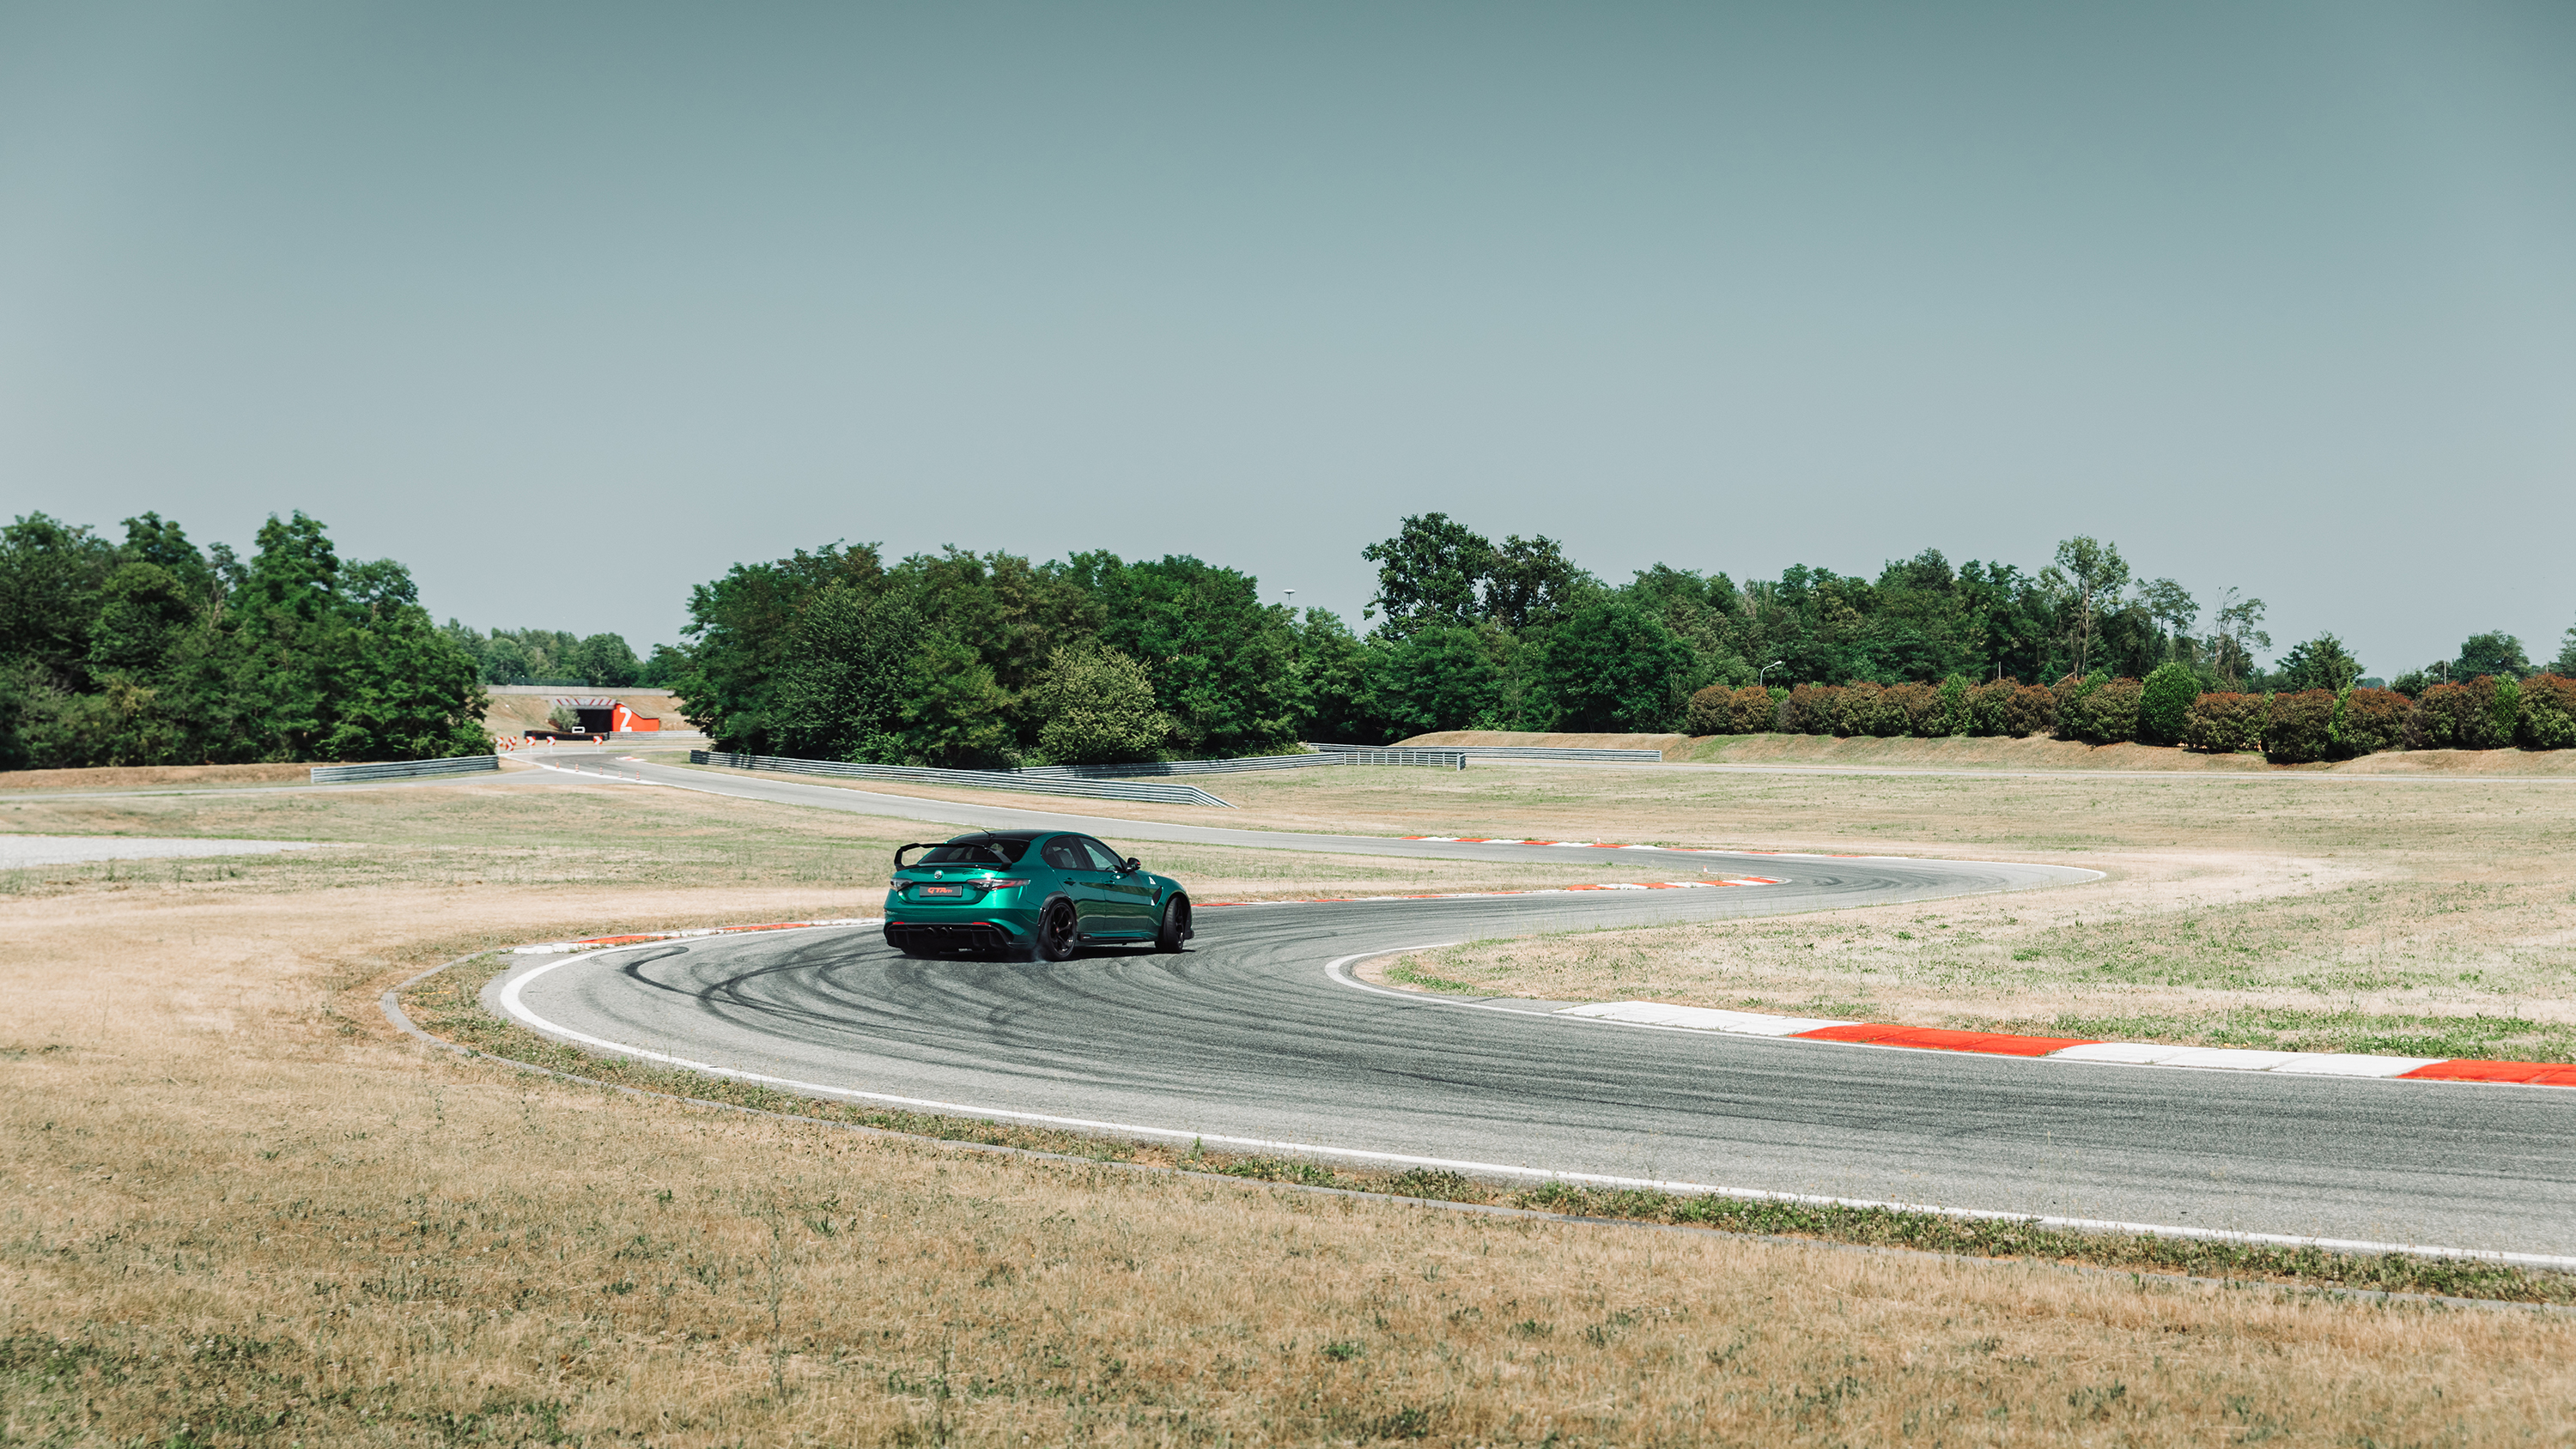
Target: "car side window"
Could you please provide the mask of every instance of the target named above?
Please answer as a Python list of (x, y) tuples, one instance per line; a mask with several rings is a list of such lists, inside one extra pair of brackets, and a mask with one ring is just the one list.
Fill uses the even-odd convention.
[(1098, 841), (1084, 837), (1080, 843), (1093, 860), (1093, 869), (1115, 873), (1123, 869), (1123, 862)]
[(1048, 867), (1059, 870), (1084, 870), (1093, 868), (1085, 858), (1075, 837), (1055, 837), (1047, 842), (1040, 853)]

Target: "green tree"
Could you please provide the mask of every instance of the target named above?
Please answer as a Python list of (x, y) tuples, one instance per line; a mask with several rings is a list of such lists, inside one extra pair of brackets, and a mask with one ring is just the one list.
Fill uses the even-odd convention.
[[(1394, 639), (1424, 627), (1463, 627), (1472, 625), (1479, 616), (1479, 588), (1493, 577), (1497, 552), (1488, 540), (1439, 512), (1405, 517), (1395, 537), (1368, 545), (1362, 551), (1363, 558), (1378, 565), (1378, 589), (1363, 617), (1380, 617), (1377, 632)], [(1516, 598), (1525, 583), (1516, 579), (1505, 586)], [(1538, 540), (1553, 550), (1552, 541)]]
[(2087, 673), (2100, 618), (2130, 582), (2132, 572), (2115, 545), (2105, 544), (2087, 535), (2060, 542), (2056, 550), (2055, 565), (2067, 582), (2067, 601), (2075, 616), (2075, 674)]
[(2313, 639), (2295, 646), (2279, 663), (2274, 672), (2273, 688), (2286, 691), (2323, 690), (2336, 693), (2349, 688), (2362, 676), (2363, 668), (2334, 634), (2324, 633)]
[(2450, 674), (2453, 680), (2465, 681), (2484, 675), (2517, 680), (2533, 672), (2522, 642), (2517, 636), (2497, 631), (2473, 635), (2463, 642), (2458, 658), (2451, 663)]
[(2241, 596), (2240, 591), (2231, 586), (2222, 593), (2220, 604), (2213, 617), (2215, 628), (2207, 643), (2210, 661), (2221, 689), (2232, 692), (2254, 669), (2255, 650), (2271, 648), (2271, 636), (2259, 627), (2268, 609), (2263, 599)]
[(2562, 678), (2576, 678), (2576, 627), (2572, 627), (2566, 632), (2560, 653), (2548, 668), (2550, 672)]
[(1657, 619), (1613, 596), (1585, 603), (1542, 641), (1539, 680), (1557, 729), (1578, 732), (1663, 732), (1683, 723), (1686, 684), (1695, 661), (1690, 649)]
[(1369, 683), (1372, 647), (1358, 639), (1338, 615), (1326, 609), (1308, 608), (1294, 631), (1294, 688), (1303, 710), (1299, 729), (1303, 739), (1339, 743), (1381, 743), (1393, 737), (1375, 709)]
[(631, 647), (619, 634), (601, 633), (582, 639), (569, 654), (576, 675), (592, 688), (625, 688), (636, 683), (641, 666)]
[[(1511, 534), (1500, 547), (1490, 547), (1482, 593), (1482, 616), (1503, 628), (1517, 631), (1563, 618), (1584, 594), (1599, 587), (1599, 582), (1565, 556), (1559, 541), (1542, 536), (1526, 539)], [(1483, 543), (1469, 533), (1465, 539)], [(1472, 558), (1473, 543), (1466, 548)]]
[(680, 664), (667, 681), (681, 701), (685, 717), (727, 750), (764, 754), (781, 754), (780, 694), (790, 673), (798, 615), (807, 598), (829, 583), (842, 582), (865, 593), (882, 592), (884, 572), (875, 546), (833, 544), (812, 553), (799, 549), (789, 558), (758, 564), (736, 564), (722, 578), (692, 588)]
[(1041, 721), (1037, 748), (1047, 762), (1060, 764), (1106, 764), (1156, 759), (1173, 726), (1170, 717), (1155, 707), (1153, 684), (1142, 666), (1114, 648), (1096, 643), (1059, 648), (1030, 692), (1028, 707)]
[(2163, 644), (2163, 658), (2169, 662), (2178, 659), (2191, 642), (2191, 629), (2199, 618), (2200, 608), (2189, 592), (2171, 578), (2161, 578), (2141, 586), (2138, 602), (2144, 611), (2159, 627)]
[(1261, 605), (1255, 578), (1183, 555), (1121, 565), (1112, 554), (1077, 555), (1071, 574), (1091, 580), (1102, 619), (1100, 639), (1146, 667), (1158, 705), (1173, 717), (1173, 745), (1190, 756), (1258, 755), (1292, 746), (1305, 713), (1297, 692), (1299, 643), (1293, 615), (1286, 607)]
[(790, 756), (874, 763), (901, 763), (908, 754), (903, 736), (909, 654), (919, 623), (901, 604), (838, 579), (813, 593), (797, 619), (787, 672), (778, 692), (775, 714), (777, 747)]
[(1468, 728), (1497, 712), (1503, 701), (1504, 678), (1485, 637), (1476, 629), (1451, 626), (1419, 629), (1372, 655), (1371, 690), (1376, 710), (1398, 736)]
[(87, 687), (90, 631), (98, 612), (100, 592), (117, 561), (115, 549), (85, 527), (66, 524), (38, 511), (0, 528), (0, 657), (33, 667), (32, 686), (77, 691)]

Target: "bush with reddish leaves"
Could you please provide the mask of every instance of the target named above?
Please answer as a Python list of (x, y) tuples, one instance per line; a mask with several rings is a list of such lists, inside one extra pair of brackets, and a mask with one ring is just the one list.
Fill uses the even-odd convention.
[(2057, 696), (2048, 688), (2036, 685), (2014, 687), (2005, 703), (2003, 734), (2016, 738), (2053, 733), (2057, 722)]
[(2401, 748), (2414, 703), (2393, 689), (2353, 688), (2343, 698), (2336, 727), (2340, 754), (2359, 755)]
[(2200, 694), (2186, 717), (2183, 743), (2192, 748), (2215, 753), (2232, 753), (2258, 747), (2262, 743), (2266, 711), (2265, 699), (2260, 695), (2230, 692)]
[(1692, 735), (1744, 734), (1767, 732), (1776, 728), (1777, 706), (1769, 690), (1759, 686), (1731, 687), (1717, 684), (1693, 693), (1689, 702), (1688, 729)]
[(2275, 763), (2304, 763), (2326, 759), (2336, 753), (2334, 727), (2337, 699), (2334, 691), (2317, 689), (2273, 695), (2265, 714), (2263, 741), (2266, 758)]
[(1754, 733), (1769, 732), (1779, 728), (1780, 696), (1768, 688), (1756, 685), (1738, 688), (1730, 705), (1730, 717), (1737, 733)]
[(1786, 732), (1817, 735), (1834, 733), (1840, 725), (1842, 691), (1839, 687), (1820, 685), (1800, 685), (1793, 687), (1781, 707), (1780, 728)]

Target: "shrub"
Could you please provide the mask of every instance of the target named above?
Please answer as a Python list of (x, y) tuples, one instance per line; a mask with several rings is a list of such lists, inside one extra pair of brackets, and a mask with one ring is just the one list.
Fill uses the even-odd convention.
[(1946, 724), (1948, 713), (1942, 687), (1923, 683), (1890, 686), (1881, 697), (1881, 722), (1895, 724), (1897, 728), (1882, 730), (1889, 735), (1902, 734), (1922, 738), (1938, 737), (1948, 732)]
[(1855, 681), (1843, 687), (1840, 697), (1836, 733), (1845, 736), (1871, 736), (1883, 733), (1879, 726), (1882, 687), (1874, 683)]
[(2128, 741), (2136, 737), (2143, 690), (2141, 683), (2129, 677), (2094, 684), (2062, 703), (2059, 729), (2067, 737), (2096, 745)]
[(1778, 708), (1773, 691), (1756, 685), (1737, 688), (1717, 684), (1692, 694), (1689, 704), (1689, 729), (1693, 735), (1766, 733), (1778, 727)]
[(2021, 686), (2016, 685), (2005, 704), (2003, 733), (2015, 738), (2054, 732), (2057, 721), (2057, 696), (2050, 690), (2039, 685)]
[(2499, 691), (2493, 676), (2480, 676), (2466, 683), (2444, 683), (2428, 686), (2415, 703), (2407, 738), (2411, 749), (2443, 748), (2476, 749), (2492, 748), (2510, 742), (2510, 734), (2499, 738), (2495, 730)]
[(2021, 685), (2008, 677), (1969, 686), (1965, 695), (1965, 733), (1986, 737), (2009, 733), (2007, 718), (2010, 702)]
[(1968, 733), (1969, 713), (1967, 703), (1970, 683), (1961, 676), (1954, 674), (1944, 679), (1940, 687), (1942, 706), (1940, 733), (1947, 735)]
[(2576, 746), (2576, 680), (2553, 673), (2543, 673), (2521, 680), (2521, 720), (2520, 743), (2532, 749), (2558, 749)]
[(2181, 742), (2189, 713), (2201, 690), (2195, 672), (2178, 662), (2167, 662), (2150, 672), (2143, 684), (2136, 737), (2142, 743), (2173, 745)]
[(2337, 699), (2335, 692), (2322, 688), (2272, 695), (2265, 717), (2263, 741), (2267, 758), (2276, 763), (2305, 763), (2327, 758), (2335, 751), (2334, 728)]
[(2522, 726), (2521, 685), (2519, 680), (2509, 676), (2496, 679), (2490, 704), (2487, 735), (2493, 748), (2510, 747), (2519, 737)]
[(1686, 728), (1688, 733), (1695, 736), (1734, 733), (1730, 708), (1734, 690), (1729, 686), (1713, 685), (1694, 692), (1689, 698)]
[(1730, 707), (1730, 716), (1738, 733), (1757, 733), (1778, 729), (1779, 703), (1787, 691), (1768, 689), (1757, 685), (1743, 687), (1735, 691)]
[(1800, 685), (1792, 688), (1781, 707), (1780, 726), (1786, 733), (1825, 734), (1833, 733), (1839, 725), (1842, 691), (1839, 687), (1819, 685)]
[(2086, 694), (2107, 681), (2099, 673), (2089, 677), (2080, 677), (2071, 673), (2062, 678), (2050, 688), (2054, 706), (2054, 731), (2060, 738), (2073, 738), (2069, 732), (2070, 720), (2069, 706), (2074, 704)]
[(2193, 748), (2216, 753), (2235, 753), (2261, 744), (2266, 712), (2265, 700), (2259, 695), (2230, 692), (2199, 694), (2187, 716), (2183, 735), (2184, 743)]
[(2391, 689), (2357, 688), (2348, 691), (2341, 703), (2337, 727), (2342, 753), (2356, 755), (2401, 748), (2414, 704), (2403, 695)]

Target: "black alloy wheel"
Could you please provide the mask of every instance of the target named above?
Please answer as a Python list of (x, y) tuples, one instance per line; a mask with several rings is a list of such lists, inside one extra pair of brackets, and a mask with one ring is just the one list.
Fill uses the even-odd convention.
[(1060, 898), (1049, 903), (1042, 912), (1033, 941), (1035, 959), (1058, 963), (1070, 959), (1075, 953), (1078, 941), (1076, 913), (1071, 901)]
[(1190, 910), (1187, 898), (1175, 894), (1165, 905), (1160, 928), (1155, 941), (1156, 951), (1163, 953), (1180, 952), (1190, 932)]

